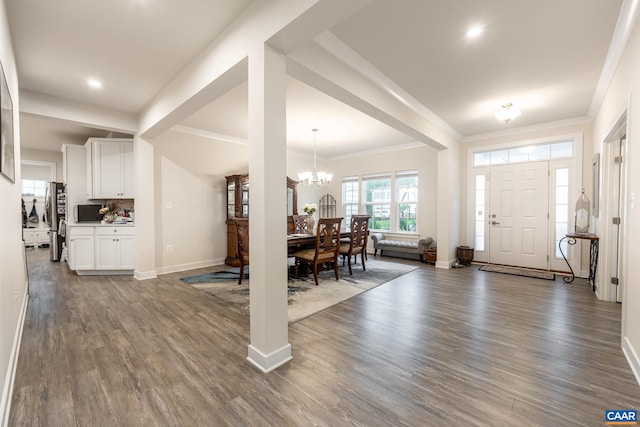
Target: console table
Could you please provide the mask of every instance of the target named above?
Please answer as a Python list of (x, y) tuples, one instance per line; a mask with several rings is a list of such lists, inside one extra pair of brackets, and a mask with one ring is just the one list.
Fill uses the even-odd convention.
[(575, 278), (575, 274), (562, 249), (562, 243), (566, 240), (568, 245), (575, 245), (578, 240), (590, 240), (590, 268), (588, 280), (592, 287), (592, 290), (595, 291), (595, 279), (597, 268), (599, 244), (599, 237), (591, 233), (569, 233), (559, 241), (559, 248), (561, 253), (571, 272), (571, 277), (563, 277), (564, 283), (569, 283), (573, 282)]

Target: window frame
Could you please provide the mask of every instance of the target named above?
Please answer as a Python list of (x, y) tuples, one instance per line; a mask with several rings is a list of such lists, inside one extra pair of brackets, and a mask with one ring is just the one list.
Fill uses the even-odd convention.
[[(411, 171), (396, 172), (394, 177), (395, 179), (395, 196), (394, 201), (397, 221), (396, 222), (396, 232), (401, 233), (416, 233), (418, 228), (418, 215), (419, 193), (419, 176), (418, 171), (413, 170)], [(406, 178), (415, 178), (415, 191), (413, 192), (409, 191), (408, 194), (415, 193), (415, 200), (407, 201), (400, 200), (402, 196), (402, 193), (400, 187), (401, 180)], [(408, 211), (413, 212), (413, 230), (407, 229), (408, 230), (402, 229), (402, 222), (405, 218), (402, 214), (402, 205), (409, 205), (414, 207)], [(405, 217), (408, 221), (411, 217), (411, 216)]]
[[(346, 229), (349, 225), (351, 220), (352, 215), (360, 213), (360, 180), (358, 176), (351, 176), (349, 177), (343, 177), (342, 182), (342, 199), (343, 223)], [(355, 189), (350, 190), (353, 196), (354, 193), (355, 195), (356, 202), (350, 201), (346, 201), (346, 193), (345, 184), (354, 185)]]
[[(392, 217), (393, 213), (392, 207), (393, 193), (393, 181), (391, 173), (378, 174), (362, 176), (361, 183), (361, 202), (364, 212), (371, 217), (369, 221), (369, 226), (370, 230), (374, 231), (391, 232), (393, 221)], [(372, 193), (372, 201), (368, 201), (368, 194), (367, 183), (375, 181), (384, 181), (388, 179), (388, 185), (379, 187), (373, 189), (374, 191), (378, 188), (382, 188), (382, 192), (378, 190), (377, 194), (382, 193), (382, 199), (376, 199), (376, 193)], [(382, 224), (388, 220), (388, 228), (376, 228), (377, 225)], [(376, 206), (379, 206), (380, 214), (376, 216)]]
[[(356, 202), (348, 202), (345, 185), (355, 182), (359, 182), (359, 196), (357, 213), (365, 213), (372, 216), (369, 222), (369, 230), (374, 231), (412, 235), (419, 235), (420, 174), (418, 170), (387, 172), (354, 176), (347, 176), (342, 179), (342, 210), (345, 224), (349, 224), (350, 218), (354, 213), (348, 212)], [(415, 199), (408, 202), (397, 200), (401, 191), (399, 187), (401, 179), (415, 177), (415, 190), (413, 194)], [(414, 206), (410, 211), (415, 219), (413, 230), (401, 230), (402, 212), (403, 205), (408, 204)], [(367, 201), (368, 194), (367, 183), (376, 180), (388, 180), (388, 185), (380, 186), (382, 197), (378, 198), (371, 194), (371, 201)], [(380, 227), (381, 223), (388, 222), (388, 228)], [(381, 212), (385, 215), (376, 215), (376, 212)]]

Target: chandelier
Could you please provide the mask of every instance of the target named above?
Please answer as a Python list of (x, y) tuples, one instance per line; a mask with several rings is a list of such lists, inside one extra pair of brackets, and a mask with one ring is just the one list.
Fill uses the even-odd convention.
[(500, 109), (494, 112), (494, 116), (495, 116), (497, 120), (503, 121), (507, 124), (512, 120), (520, 116), (522, 111), (516, 107), (511, 103), (506, 104), (502, 105)]
[(310, 186), (314, 184), (321, 186), (327, 185), (331, 182), (333, 175), (329, 173), (323, 172), (317, 172), (316, 163), (316, 157), (317, 135), (318, 129), (312, 129), (314, 136), (314, 144), (313, 167), (313, 172), (307, 171), (298, 174), (299, 182), (306, 186)]

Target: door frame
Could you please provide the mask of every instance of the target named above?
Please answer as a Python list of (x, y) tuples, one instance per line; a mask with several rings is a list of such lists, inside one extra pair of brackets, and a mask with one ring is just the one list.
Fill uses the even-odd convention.
[[(583, 165), (582, 161), (583, 145), (583, 132), (576, 132), (567, 134), (495, 144), (469, 146), (467, 152), (466, 221), (465, 243), (473, 248), (475, 240), (475, 177), (480, 174), (490, 176), (491, 166), (483, 166), (475, 167), (473, 164), (474, 154), (482, 152), (567, 141), (573, 141), (573, 158), (549, 159), (549, 170), (553, 171), (558, 165), (568, 165), (570, 170), (569, 217), (568, 232), (572, 231), (574, 225), (573, 220), (574, 206), (583, 186)], [(555, 224), (555, 188), (551, 184), (556, 180), (550, 175), (549, 184), (549, 223), (547, 240), (549, 259), (549, 269), (559, 271), (569, 271), (563, 257), (556, 257), (554, 236)], [(574, 271), (580, 271), (582, 275), (589, 272), (588, 260), (583, 263), (580, 245), (569, 247), (567, 257)], [(484, 250), (474, 250), (474, 260), (481, 262), (489, 262), (489, 242), (488, 223), (489, 219), (487, 214), (485, 221)], [(489, 209), (490, 195), (490, 187), (487, 182), (485, 193), (485, 207)]]
[[(619, 244), (622, 252), (622, 257), (618, 259), (618, 277), (623, 282), (626, 275), (628, 256), (627, 246), (628, 239), (624, 231), (626, 227), (625, 220), (628, 216), (628, 197), (627, 190), (628, 170), (627, 166), (629, 145), (627, 122), (627, 111), (626, 109), (603, 139), (601, 148), (602, 152), (601, 170), (602, 182), (600, 189), (602, 195), (609, 191), (613, 184), (612, 168), (613, 144), (618, 143), (621, 137), (626, 135), (627, 139), (621, 154), (623, 159), (620, 172), (620, 215), (623, 220), (620, 227), (620, 240)], [(596, 294), (600, 300), (616, 301), (616, 286), (611, 283), (612, 272), (614, 268), (608, 256), (600, 257), (599, 263), (602, 267), (597, 275), (596, 288)], [(599, 224), (601, 237), (600, 241), (601, 253), (607, 253), (613, 243), (614, 237), (609, 222), (613, 214), (611, 204), (600, 202), (600, 208), (601, 212)], [(622, 301), (625, 301), (625, 292), (626, 286), (622, 284)]]

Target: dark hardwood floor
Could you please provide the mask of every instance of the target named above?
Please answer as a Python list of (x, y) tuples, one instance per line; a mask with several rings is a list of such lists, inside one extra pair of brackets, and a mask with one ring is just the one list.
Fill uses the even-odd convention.
[(310, 426), (603, 426), (605, 409), (640, 409), (640, 389), (620, 349), (621, 305), (598, 301), (582, 279), (570, 284), (477, 271), (477, 266), (448, 270), (420, 264), (417, 270), (299, 322), (288, 328), (294, 360), (270, 374), (263, 374), (246, 362), (249, 319), (227, 309), (220, 301), (178, 280), (197, 271), (164, 275), (154, 280), (137, 281), (130, 277), (77, 277), (63, 264), (49, 262), (46, 249), (29, 250), (30, 297), (16, 377), (9, 426)]

